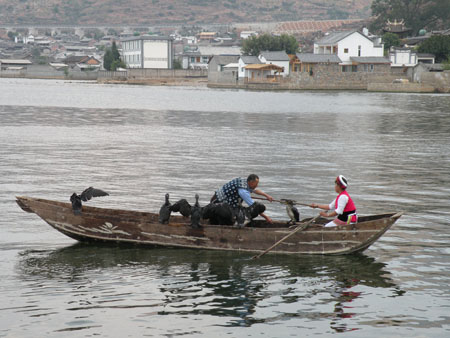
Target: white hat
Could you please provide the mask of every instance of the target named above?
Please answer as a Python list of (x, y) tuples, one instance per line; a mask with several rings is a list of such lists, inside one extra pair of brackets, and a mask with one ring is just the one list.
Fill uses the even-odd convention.
[(343, 189), (346, 189), (348, 185), (347, 180), (343, 175), (339, 175), (336, 179), (336, 183)]

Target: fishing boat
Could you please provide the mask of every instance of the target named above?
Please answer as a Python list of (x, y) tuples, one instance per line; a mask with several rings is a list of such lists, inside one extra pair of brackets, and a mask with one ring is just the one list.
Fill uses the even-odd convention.
[(36, 214), (58, 231), (80, 242), (132, 244), (144, 246), (158, 246), (235, 251), (254, 253), (262, 253), (279, 241), (280, 243), (269, 252), (273, 254), (302, 254), (341, 255), (362, 252), (379, 239), (401, 216), (403, 212), (364, 216), (360, 216), (357, 224), (326, 228), (322, 226), (330, 220), (324, 218), (306, 219), (296, 225), (298, 226), (307, 225), (300, 230), (290, 227), (289, 222), (275, 221), (271, 225), (264, 220), (253, 220), (250, 225), (242, 228), (233, 226), (211, 225), (205, 221), (200, 228), (191, 228), (189, 219), (181, 216), (171, 216), (169, 224), (159, 224), (157, 213), (92, 207), (83, 205), (81, 213), (74, 213), (71, 203), (22, 196), (16, 198), (16, 202), (24, 211)]

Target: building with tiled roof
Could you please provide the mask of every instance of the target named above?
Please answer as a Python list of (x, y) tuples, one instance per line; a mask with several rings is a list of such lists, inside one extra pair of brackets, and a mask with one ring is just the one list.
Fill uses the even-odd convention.
[(256, 56), (253, 56), (241, 55), (238, 62), (239, 66), (238, 73), (239, 71), (239, 76), (240, 78), (244, 78), (245, 76), (245, 68), (247, 65), (254, 64), (261, 64), (261, 63), (260, 59)]
[(381, 42), (381, 38), (374, 36), (370, 36), (368, 31), (366, 28), (363, 33), (356, 31), (351, 31), (335, 32), (328, 34), (314, 43), (314, 54), (334, 54), (338, 56), (342, 65), (351, 65), (352, 63), (351, 57), (384, 57), (384, 46)]
[(281, 73), (284, 77), (289, 75), (290, 65), (290, 59), (288, 55), (285, 51), (261, 51), (258, 57), (261, 62), (261, 63), (268, 64), (273, 64), (285, 70)]

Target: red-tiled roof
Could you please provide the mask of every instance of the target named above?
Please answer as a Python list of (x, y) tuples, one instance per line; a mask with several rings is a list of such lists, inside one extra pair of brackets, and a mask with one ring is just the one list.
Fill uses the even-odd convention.
[(293, 34), (298, 33), (315, 32), (320, 31), (325, 32), (331, 29), (339, 27), (343, 25), (354, 24), (363, 20), (357, 19), (353, 19), (351, 20), (335, 20), (313, 21), (307, 21), (285, 22), (281, 23), (274, 29), (278, 33), (286, 33)]

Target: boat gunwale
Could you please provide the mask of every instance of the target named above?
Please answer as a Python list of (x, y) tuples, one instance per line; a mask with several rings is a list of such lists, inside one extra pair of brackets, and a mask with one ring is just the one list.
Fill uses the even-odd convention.
[[(125, 219), (115, 212), (121, 213), (132, 214), (137, 218), (139, 216), (143, 217), (148, 216), (152, 216), (156, 217), (158, 214), (151, 212), (132, 210), (109, 208), (87, 206), (83, 206), (82, 217), (88, 217), (90, 216), (96, 218), (119, 218), (125, 221)], [(202, 224), (202, 228), (221, 228), (241, 230), (248, 229), (273, 232), (277, 230), (278, 231), (290, 232), (295, 228), (287, 227), (287, 221), (276, 221), (274, 222), (281, 225), (278, 227), (257, 227), (259, 226), (238, 228), (232, 225), (224, 225)], [(388, 212), (388, 213), (372, 215), (362, 215), (358, 218), (364, 220), (357, 223), (358, 224), (363, 224), (369, 222), (390, 218), (397, 219), (403, 215), (403, 212)], [(16, 201), (21, 201), (22, 199), (35, 201), (52, 206), (58, 206), (68, 210), (72, 211), (72, 207), (70, 203), (38, 198), (23, 196), (16, 196)], [(381, 230), (344, 229), (347, 225), (325, 228), (319, 224), (312, 224), (305, 230), (309, 232), (320, 232), (325, 231), (329, 232), (336, 231), (352, 231), (356, 230), (361, 231), (379, 231)], [(179, 227), (189, 225), (188, 221), (183, 219), (183, 216), (173, 215), (172, 217), (185, 221), (183, 222), (173, 222), (166, 224), (161, 224), (157, 222), (149, 222), (149, 223), (167, 226)], [(24, 202), (18, 202), (19, 206), (25, 211), (35, 213), (29, 207), (22, 204)], [(310, 220), (312, 218), (306, 218), (296, 224), (299, 225)], [(115, 214), (107, 214), (112, 211)], [(377, 215), (377, 218), (371, 219), (371, 218)], [(314, 229), (322, 229), (320, 230), (312, 230)], [(365, 220), (366, 217), (370, 219)]]

